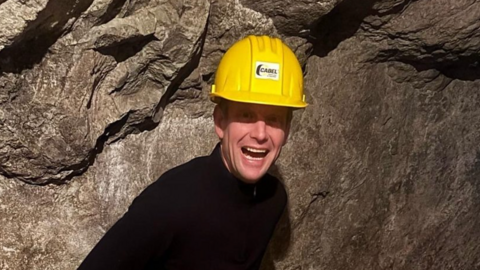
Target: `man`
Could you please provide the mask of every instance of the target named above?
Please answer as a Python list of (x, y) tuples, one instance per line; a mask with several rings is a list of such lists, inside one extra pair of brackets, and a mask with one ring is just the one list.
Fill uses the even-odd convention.
[(217, 104), (213, 114), (215, 129), (220, 141), (210, 156), (196, 158), (167, 172), (135, 199), (128, 211), (107, 233), (87, 257), (79, 269), (83, 270), (108, 269), (230, 270), (244, 270), (259, 269), (262, 258), (273, 231), (286, 205), (286, 193), (281, 183), (266, 172), (278, 157), (282, 147), (286, 142), (289, 132), (292, 108), (302, 108), (307, 105), (304, 101), (302, 72), (297, 59), (290, 49), (278, 39), (265, 36), (250, 36), (237, 42), (227, 51), (219, 64), (210, 98)]

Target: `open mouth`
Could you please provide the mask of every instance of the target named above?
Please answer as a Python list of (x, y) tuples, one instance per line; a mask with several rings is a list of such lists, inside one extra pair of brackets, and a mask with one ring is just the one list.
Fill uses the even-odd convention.
[(248, 147), (242, 147), (241, 149), (243, 154), (249, 159), (254, 160), (260, 160), (264, 158), (265, 158), (269, 151), (265, 149), (259, 149)]

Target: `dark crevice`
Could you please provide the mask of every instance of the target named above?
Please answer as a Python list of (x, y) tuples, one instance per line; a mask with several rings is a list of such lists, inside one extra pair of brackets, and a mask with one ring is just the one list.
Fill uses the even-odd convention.
[[(385, 11), (379, 10), (374, 11), (372, 14), (369, 15), (380, 17), (387, 17), (389, 16), (402, 14), (406, 9), (407, 7), (413, 3), (419, 1), (417, 0), (404, 0), (401, 4), (394, 6), (393, 7)], [(367, 25), (368, 23), (368, 27), (361, 27), (364, 28), (368, 28), (376, 30), (378, 30), (387, 22), (385, 21), (381, 22), (383, 23), (377, 24), (377, 25), (366, 22)]]
[[(313, 45), (313, 55), (324, 57), (333, 50), (343, 41), (355, 35), (362, 25), (366, 17), (373, 16), (383, 17), (396, 14), (400, 14), (410, 5), (419, 0), (405, 0), (400, 4), (384, 11), (379, 11), (373, 8), (377, 0), (358, 1), (354, 0), (345, 0), (338, 5), (328, 14), (318, 20), (308, 34), (307, 38)], [(437, 70), (447, 77), (453, 79), (457, 79), (467, 81), (472, 81), (480, 79), (480, 55), (465, 55), (465, 52), (446, 52), (442, 44), (438, 44), (427, 47), (422, 47), (420, 51), (411, 55), (404, 55), (409, 52), (403, 52), (396, 50), (388, 50), (380, 52), (376, 61), (383, 62), (396, 61), (411, 65), (418, 71), (423, 71), (432, 69)], [(403, 37), (390, 36), (394, 39)]]
[(88, 154), (86, 159), (79, 163), (64, 168), (60, 171), (74, 171), (62, 180), (52, 181), (42, 184), (58, 184), (56, 185), (64, 184), (72, 179), (73, 177), (81, 175), (95, 162), (97, 156), (102, 153), (105, 146), (110, 137), (114, 136), (120, 132), (126, 124), (129, 117), (129, 113), (119, 120), (113, 123), (106, 127), (105, 131), (97, 140), (95, 146)]
[[(275, 269), (274, 262), (285, 258), (290, 250), (292, 237), (291, 219), (290, 214), (288, 202), (283, 213), (275, 229), (268, 248), (268, 252), (264, 258), (261, 269), (266, 270), (268, 269), (273, 270)], [(269, 169), (268, 173), (274, 176), (283, 184), (285, 183), (284, 178), (277, 164), (273, 164)]]
[(363, 1), (353, 0), (345, 0), (339, 4), (328, 14), (324, 16), (314, 23), (308, 39), (312, 43), (314, 44), (313, 54), (322, 57), (328, 55), (328, 53), (335, 49), (341, 42), (353, 36), (359, 29), (362, 23), (367, 16), (374, 14), (373, 5), (378, 0), (367, 0)]
[(424, 65), (410, 62), (409, 64), (413, 66), (418, 70), (435, 69), (437, 70), (447, 77), (452, 79), (456, 79), (464, 81), (475, 81), (480, 79), (480, 66), (478, 65), (478, 61), (473, 62), (469, 61), (464, 62), (461, 61), (457, 62), (444, 64), (428, 65)]
[(181, 8), (179, 12), (178, 10), (178, 15), (180, 19), (187, 10), (188, 10), (186, 6), (184, 5), (183, 4)]
[[(120, 43), (115, 44), (115, 46), (101, 48), (95, 50), (104, 55), (108, 55), (114, 57), (117, 63), (121, 63), (142, 51), (149, 43), (158, 39), (152, 34), (152, 35), (131, 38), (125, 40)], [(90, 108), (94, 92), (96, 88), (100, 82), (103, 78), (95, 78), (91, 93), (87, 104), (87, 108)], [(119, 92), (124, 88), (125, 84), (123, 84), (110, 92), (110, 95), (114, 93)], [(144, 69), (148, 68), (147, 64)], [(145, 71), (145, 70), (138, 72), (141, 73)]]
[(327, 191), (321, 191), (319, 192), (318, 192), (311, 194), (312, 198), (312, 202), (316, 201), (319, 198), (326, 198), (329, 194), (331, 192)]
[(396, 6), (395, 6), (388, 10), (384, 12), (378, 11), (373, 13), (372, 15), (385, 16), (397, 14), (400, 14), (411, 4), (418, 1), (419, 0), (404, 0), (404, 2)]
[[(106, 128), (104, 134), (97, 139), (94, 149), (89, 153), (87, 158), (80, 163), (65, 168), (61, 171), (67, 171), (72, 170), (73, 172), (64, 179), (40, 184), (43, 185), (52, 183), (55, 184), (64, 184), (69, 181), (74, 177), (83, 174), (95, 162), (96, 158), (103, 150), (106, 144), (115, 142), (125, 137), (131, 133), (139, 133), (145, 131), (150, 131), (157, 127), (161, 119), (157, 115), (147, 118), (140, 123), (129, 127), (130, 133), (121, 134), (130, 117), (135, 112), (131, 112), (118, 121), (111, 124)], [(200, 44), (197, 47), (197, 51), (194, 52), (194, 56), (190, 62), (180, 69), (178, 74), (167, 89), (165, 94), (162, 97), (156, 109), (157, 114), (163, 112), (163, 111), (169, 103), (169, 101), (172, 96), (177, 90), (183, 81), (198, 67), (202, 53), (204, 44), (206, 37), (207, 30), (206, 27), (203, 33), (199, 40)], [(113, 140), (110, 138), (116, 138)]]
[(92, 108), (91, 107), (91, 106), (93, 99), (95, 91), (98, 86), (103, 78), (99, 77), (95, 77), (93, 83), (90, 93), (89, 97), (86, 107), (88, 109)]
[(311, 206), (320, 198), (324, 199), (331, 193), (328, 191), (318, 191), (320, 192), (311, 193), (311, 200), (302, 212), (295, 225), (294, 224), (294, 228), (296, 228), (301, 225), (303, 221), (307, 215), (310, 210)]
[[(359, 30), (367, 17), (372, 16), (384, 17), (395, 14), (401, 14), (409, 5), (419, 0), (406, 0), (400, 4), (385, 11), (379, 11), (373, 8), (375, 4), (379, 0), (367, 0), (363, 1), (351, 0), (345, 0), (339, 4), (328, 14), (324, 16), (314, 23), (312, 29), (309, 31), (307, 39), (314, 44), (313, 54), (322, 57), (328, 55), (328, 53), (335, 49), (341, 42), (355, 35)], [(370, 27), (376, 28), (381, 27), (371, 25)]]
[(309, 209), (311, 205), (319, 199), (324, 199), (328, 196), (330, 192), (328, 191), (321, 191), (310, 194), (312, 198), (309, 203), (308, 207), (307, 205), (307, 210)]
[[(27, 177), (26, 178), (24, 174), (20, 174), (5, 170), (4, 168), (0, 167), (0, 175), (1, 175), (7, 178), (12, 179), (19, 179), (27, 183), (31, 184), (35, 184), (35, 182), (28, 180), (31, 179)], [(4, 163), (6, 162), (1, 162)]]
[(132, 133), (137, 134), (146, 131), (150, 131), (156, 128), (159, 124), (163, 116), (163, 112), (169, 103), (170, 105), (171, 99), (174, 94), (179, 88), (183, 81), (198, 67), (202, 53), (207, 31), (206, 32), (206, 28), (204, 32), (200, 39), (201, 44), (197, 46), (197, 51), (195, 51), (193, 56), (190, 62), (180, 69), (177, 75), (167, 88), (166, 92), (164, 94), (160, 100), (154, 111), (155, 111), (152, 117), (148, 117), (141, 122), (140, 123), (129, 126), (129, 131), (116, 138), (108, 143), (112, 143), (121, 139)]
[(110, 4), (110, 6), (108, 7), (106, 12), (99, 18), (100, 22), (104, 23), (108, 22), (117, 16), (126, 2), (126, 0), (117, 0)]
[(210, 80), (213, 78), (214, 73), (212, 72), (206, 74), (202, 74), (202, 81), (209, 83), (214, 83)]
[[(480, 79), (480, 55), (470, 56), (455, 56), (455, 59), (450, 60), (440, 57), (426, 57), (423, 55), (421, 59), (417, 56), (407, 56), (397, 55), (401, 52), (394, 51), (384, 52), (379, 56), (379, 62), (388, 62), (395, 61), (410, 65), (418, 71), (437, 70), (445, 76), (451, 79), (456, 79), (464, 81), (474, 81)], [(454, 57), (455, 53), (446, 54)]]
[[(46, 180), (39, 182), (38, 178), (34, 179), (29, 179), (21, 178), (24, 182), (35, 185), (40, 185), (55, 184), (59, 185), (67, 183), (75, 177), (83, 174), (95, 161), (98, 155), (103, 152), (105, 145), (119, 140), (131, 133), (139, 133), (145, 131), (150, 131), (157, 127), (161, 120), (161, 115), (166, 107), (170, 103), (170, 99), (177, 90), (183, 81), (198, 67), (206, 38), (208, 24), (208, 20), (203, 33), (195, 45), (197, 49), (193, 54), (191, 61), (181, 68), (175, 78), (171, 83), (155, 109), (155, 114), (151, 117), (147, 118), (140, 123), (132, 125), (127, 128), (129, 132), (125, 132), (125, 127), (128, 122), (130, 117), (135, 114), (134, 110), (125, 115), (119, 120), (111, 124), (105, 128), (105, 132), (98, 138), (93, 149), (88, 154), (86, 158), (78, 164), (74, 164), (61, 169), (58, 173), (68, 171), (72, 171), (69, 175), (61, 179), (54, 179)], [(116, 46), (117, 49), (111, 48), (108, 52), (115, 57), (115, 53), (119, 46)], [(152, 37), (148, 39), (143, 40), (144, 45), (151, 41)], [(120, 56), (116, 55), (119, 59), (123, 59), (126, 54), (121, 54)]]
[(121, 41), (123, 42), (118, 43), (113, 46), (106, 47), (95, 49), (100, 53), (104, 55), (109, 55), (115, 58), (115, 60), (119, 63), (124, 61), (140, 52), (147, 44), (158, 39), (152, 34), (152, 35), (132, 37)]
[(24, 32), (10, 45), (0, 51), (0, 75), (3, 73), (14, 73), (18, 74), (26, 69), (30, 69), (34, 66), (42, 61), (49, 49), (63, 34), (67, 29), (64, 28), (72, 18), (78, 18), (91, 4), (93, 0), (78, 1), (73, 5), (67, 1), (61, 0), (51, 0), (43, 10), (38, 15), (36, 20), (29, 22)]
[(50, 184), (62, 185), (70, 181), (73, 177), (78, 176), (84, 173), (90, 166), (94, 164), (96, 158), (99, 154), (103, 152), (104, 147), (109, 137), (119, 133), (122, 129), (128, 119), (128, 114), (118, 121), (111, 124), (106, 128), (104, 133), (96, 140), (95, 146), (88, 154), (86, 158), (79, 163), (68, 166), (54, 173), (58, 174), (67, 171), (72, 171), (69, 175), (64, 178), (60, 179), (54, 179), (40, 180), (37, 178), (26, 177), (23, 175), (14, 174), (7, 172), (0, 167), (0, 174), (4, 175), (5, 177), (18, 179), (28, 184), (39, 186), (44, 186)]
[(206, 40), (206, 36), (208, 31), (208, 17), (207, 22), (201, 37), (199, 39), (199, 44), (195, 44), (197, 47), (197, 51), (194, 52), (194, 55), (189, 63), (182, 68), (180, 70), (177, 76), (171, 83), (162, 97), (160, 101), (155, 110), (155, 114), (152, 118), (153, 123), (155, 123), (155, 127), (159, 123), (163, 115), (163, 112), (168, 104), (171, 102), (171, 98), (178, 89), (182, 83), (199, 65), (200, 61), (203, 51), (204, 44)]

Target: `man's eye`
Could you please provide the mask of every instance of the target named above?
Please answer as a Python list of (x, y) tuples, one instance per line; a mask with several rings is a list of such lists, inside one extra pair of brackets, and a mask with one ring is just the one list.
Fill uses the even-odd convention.
[(272, 116), (273, 117), (268, 117), (266, 120), (267, 122), (272, 123), (277, 123), (278, 121), (278, 117)]
[(244, 112), (242, 115), (242, 118), (245, 119), (252, 119), (253, 117), (253, 115), (252, 114), (248, 112)]
[(270, 117), (269, 117), (265, 120), (268, 122), (274, 124), (280, 124), (282, 122), (280, 117), (276, 116), (272, 116)]

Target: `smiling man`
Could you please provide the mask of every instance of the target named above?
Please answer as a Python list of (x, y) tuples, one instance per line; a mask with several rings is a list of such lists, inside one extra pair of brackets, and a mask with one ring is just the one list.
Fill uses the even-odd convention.
[(247, 183), (254, 184), (265, 175), (270, 167), (279, 156), (281, 148), (286, 142), (289, 130), (290, 111), (284, 107), (253, 104), (224, 100), (220, 102), (227, 104), (227, 109), (221, 109), (219, 105), (214, 112), (215, 128), (217, 134), (221, 141), (221, 147), (222, 159), (229, 172), (239, 179)]
[(105, 235), (80, 266), (80, 270), (111, 269), (223, 270), (258, 270), (263, 256), (274, 229), (286, 205), (287, 195), (281, 183), (267, 172), (278, 157), (288, 137), (293, 109), (307, 106), (304, 100), (302, 70), (294, 54), (281, 40), (265, 36), (250, 36), (237, 42), (226, 52), (219, 65), (210, 97), (217, 104), (213, 114), (215, 129), (220, 141), (211, 155), (194, 159), (167, 172), (145, 190), (134, 201), (127, 212)]

